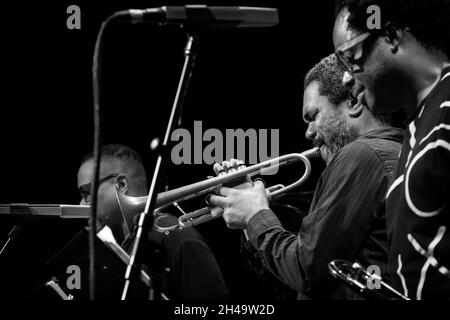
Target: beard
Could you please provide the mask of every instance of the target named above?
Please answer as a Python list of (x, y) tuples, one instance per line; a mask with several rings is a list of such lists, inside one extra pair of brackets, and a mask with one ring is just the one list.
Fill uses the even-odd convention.
[(323, 159), (326, 163), (328, 165), (338, 151), (343, 147), (357, 138), (358, 134), (355, 129), (351, 128), (346, 122), (340, 114), (336, 114), (336, 115), (324, 117), (318, 129), (318, 135), (312, 144), (316, 147), (320, 147), (321, 154)]

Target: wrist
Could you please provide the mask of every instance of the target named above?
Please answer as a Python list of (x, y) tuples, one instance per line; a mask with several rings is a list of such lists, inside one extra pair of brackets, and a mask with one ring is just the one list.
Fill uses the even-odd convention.
[(245, 224), (246, 228), (247, 228), (249, 224), (251, 219), (260, 212), (264, 210), (269, 210), (269, 208), (267, 207), (262, 207), (258, 208), (250, 214), (245, 217)]

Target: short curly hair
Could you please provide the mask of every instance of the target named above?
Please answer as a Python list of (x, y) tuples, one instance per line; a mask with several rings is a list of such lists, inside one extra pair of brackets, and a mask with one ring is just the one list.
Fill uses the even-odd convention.
[[(337, 107), (343, 102), (349, 99), (356, 99), (352, 94), (352, 92), (357, 85), (362, 85), (359, 83), (355, 83), (354, 79), (345, 83), (344, 80), (344, 76), (347, 72), (345, 68), (338, 60), (334, 54), (331, 54), (315, 65), (307, 74), (304, 81), (304, 91), (313, 82), (319, 82), (319, 91), (320, 95), (327, 97), (331, 103)], [(393, 120), (392, 115), (388, 114), (373, 114), (374, 117), (384, 125), (393, 125)]]
[(411, 33), (425, 48), (429, 49), (433, 48), (441, 50), (449, 56), (450, 48), (450, 0), (336, 0), (336, 16), (346, 7), (350, 14), (348, 21), (349, 25), (357, 30), (364, 31), (371, 31), (367, 29), (367, 8), (372, 5), (376, 5), (380, 8), (382, 26), (385, 26), (387, 22), (391, 22), (400, 27), (408, 27)]
[[(141, 157), (138, 152), (131, 148), (127, 146), (120, 144), (109, 144), (101, 147), (100, 149), (101, 159), (102, 163), (109, 163), (119, 167), (122, 173), (127, 173), (131, 177), (132, 177), (136, 184), (140, 185), (143, 189), (147, 184), (147, 180), (145, 168), (142, 161)], [(94, 155), (93, 152), (91, 152), (82, 158), (81, 163), (82, 164), (93, 159)]]
[[(119, 144), (109, 144), (101, 147), (100, 152), (102, 159), (111, 158), (116, 159), (128, 164), (137, 165), (142, 165), (142, 161), (140, 155), (133, 149), (127, 146)], [(82, 158), (81, 163), (83, 163), (89, 160), (93, 159), (94, 155), (92, 151), (86, 155)]]
[(304, 90), (313, 82), (319, 82), (319, 93), (329, 99), (332, 104), (337, 106), (349, 98), (352, 87), (345, 86), (343, 83), (343, 78), (346, 71), (344, 67), (339, 62), (334, 54), (331, 54), (315, 65), (307, 74), (304, 81)]

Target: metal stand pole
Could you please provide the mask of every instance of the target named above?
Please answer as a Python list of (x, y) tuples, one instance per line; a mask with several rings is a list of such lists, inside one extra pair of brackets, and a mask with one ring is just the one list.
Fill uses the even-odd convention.
[[(169, 161), (169, 152), (168, 148), (170, 136), (172, 132), (174, 124), (179, 118), (192, 74), (196, 53), (197, 36), (189, 34), (184, 52), (185, 60), (178, 87), (170, 116), (162, 145), (158, 145), (158, 156), (151, 183), (146, 205), (144, 210), (141, 214), (139, 219), (137, 232), (129, 263), (125, 275), (125, 283), (121, 299), (125, 300), (129, 291), (131, 281), (135, 280), (139, 274), (142, 251), (142, 240), (145, 239), (153, 223), (153, 212), (155, 208), (156, 197), (162, 183), (162, 178), (165, 174), (163, 165)], [(160, 295), (160, 293), (155, 292), (156, 295)]]

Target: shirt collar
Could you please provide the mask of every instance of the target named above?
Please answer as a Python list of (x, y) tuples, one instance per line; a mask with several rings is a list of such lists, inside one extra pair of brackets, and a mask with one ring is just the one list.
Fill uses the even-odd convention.
[(426, 97), (422, 100), (416, 109), (414, 113), (413, 113), (406, 119), (404, 123), (405, 125), (406, 126), (414, 120), (423, 107), (430, 96), (431, 96), (435, 89), (439, 84), (439, 83), (447, 73), (450, 73), (450, 66), (445, 68), (441, 71), (441, 72), (440, 80), (439, 81)]
[(379, 138), (397, 141), (401, 143), (403, 142), (404, 136), (404, 132), (402, 129), (393, 127), (381, 127), (383, 128), (378, 128), (365, 133), (358, 137), (358, 139), (365, 138)]

